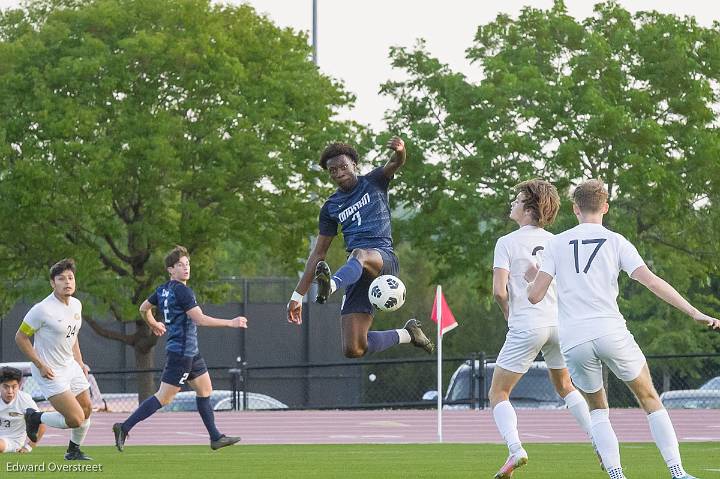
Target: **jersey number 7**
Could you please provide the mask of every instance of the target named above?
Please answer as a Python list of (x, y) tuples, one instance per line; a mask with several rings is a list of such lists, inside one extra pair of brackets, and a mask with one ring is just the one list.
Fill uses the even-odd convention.
[[(596, 244), (595, 248), (590, 256), (584, 269), (583, 268), (583, 273), (587, 273), (601, 246), (607, 241), (604, 237), (599, 239), (592, 239), (582, 240), (582, 245), (591, 244)], [(579, 240), (573, 240), (568, 243), (573, 245), (574, 257), (576, 273), (580, 273), (579, 262)]]

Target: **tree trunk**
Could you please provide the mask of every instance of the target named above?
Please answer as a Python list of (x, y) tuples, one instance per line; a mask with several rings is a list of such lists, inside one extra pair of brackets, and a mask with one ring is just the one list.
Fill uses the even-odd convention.
[[(135, 365), (137, 370), (151, 369), (155, 368), (153, 351), (158, 339), (152, 332), (148, 326), (144, 321), (140, 320), (135, 321), (136, 329), (132, 335), (128, 335), (107, 329), (90, 317), (84, 315), (83, 318), (97, 334), (103, 337), (121, 342), (133, 347), (135, 354)], [(137, 373), (136, 379), (139, 403), (143, 401), (155, 392), (158, 385), (155, 384), (153, 373), (149, 372)]]
[[(152, 369), (155, 367), (154, 356), (154, 347), (157, 342), (157, 337), (153, 335), (151, 330), (144, 321), (135, 321), (136, 327), (134, 348), (135, 356), (135, 365), (138, 370)], [(137, 384), (138, 398), (140, 403), (156, 392), (159, 386), (155, 381), (153, 372), (141, 372), (137, 374)]]

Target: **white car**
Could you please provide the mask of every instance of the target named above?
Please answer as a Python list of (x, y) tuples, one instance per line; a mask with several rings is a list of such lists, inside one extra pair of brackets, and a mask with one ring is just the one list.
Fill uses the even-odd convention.
[[(510, 397), (515, 408), (540, 408), (553, 409), (565, 407), (563, 399), (558, 395), (548, 376), (548, 369), (546, 363), (542, 361), (535, 361), (513, 390)], [(455, 371), (450, 380), (444, 399), (444, 409), (465, 409), (473, 407), (477, 403), (480, 393), (480, 360), (475, 360), (473, 369), (471, 361), (466, 361)], [(495, 366), (494, 362), (485, 364), (484, 385), (483, 399), (487, 400)], [(437, 391), (428, 391), (423, 396), (423, 400), (437, 400)], [(471, 397), (471, 386), (474, 382), (474, 392)], [(475, 376), (474, 381), (472, 375), (474, 370)]]
[(668, 409), (720, 409), (720, 375), (709, 380), (697, 389), (667, 391), (660, 395), (660, 399), (664, 407)]

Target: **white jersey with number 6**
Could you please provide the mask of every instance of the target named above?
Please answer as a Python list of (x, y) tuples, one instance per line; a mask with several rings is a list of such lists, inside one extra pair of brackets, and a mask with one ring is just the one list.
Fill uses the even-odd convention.
[(618, 278), (621, 269), (629, 275), (644, 263), (637, 250), (627, 239), (599, 224), (584, 223), (551, 238), (546, 245), (540, 270), (555, 277), (557, 286), (559, 334), (562, 348), (564, 352), (575, 346), (627, 328), (623, 317), (618, 308), (617, 299), (619, 293)]
[(82, 305), (78, 299), (71, 297), (68, 306), (60, 301), (52, 292), (48, 297), (33, 306), (24, 318), (23, 323), (27, 324), (34, 332), (34, 348), (41, 360), (52, 369), (61, 369), (70, 365), (74, 360), (73, 350), (82, 322)]
[(557, 326), (557, 302), (554, 283), (550, 286), (544, 299), (536, 305), (530, 303), (527, 296), (527, 282), (523, 276), (530, 266), (541, 263), (541, 257), (545, 243), (554, 235), (541, 228), (530, 225), (526, 225), (498, 239), (495, 247), (493, 267), (503, 269), (509, 272), (507, 289), (509, 294), (509, 311), (508, 326), (511, 331), (526, 331), (551, 326)]

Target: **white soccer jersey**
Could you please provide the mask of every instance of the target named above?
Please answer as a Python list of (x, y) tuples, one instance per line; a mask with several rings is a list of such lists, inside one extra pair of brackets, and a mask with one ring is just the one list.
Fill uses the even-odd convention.
[(68, 306), (61, 301), (52, 293), (39, 303), (35, 304), (26, 315), (23, 321), (34, 330), (34, 348), (41, 360), (52, 369), (59, 369), (67, 366), (74, 360), (73, 347), (77, 339), (82, 322), (81, 318), (82, 306), (78, 299), (71, 297)]
[(637, 268), (643, 266), (644, 262), (634, 246), (620, 234), (611, 231), (599, 224), (583, 223), (552, 238), (548, 243), (544, 252), (541, 270), (555, 277), (557, 283), (559, 331), (562, 350), (566, 351), (573, 347), (617, 331), (626, 330), (625, 320), (618, 308), (617, 297), (619, 293), (618, 278), (621, 269), (630, 275)]
[(538, 328), (557, 325), (557, 300), (554, 283), (551, 285), (544, 299), (536, 305), (530, 303), (527, 296), (527, 282), (524, 278), (524, 274), (530, 266), (540, 263), (541, 256), (545, 243), (554, 236), (542, 228), (530, 225), (526, 225), (498, 239), (495, 248), (493, 267), (509, 271), (508, 285), (509, 301), (509, 329), (516, 331), (525, 331)]
[(0, 438), (6, 438), (21, 444), (26, 440), (26, 433), (24, 417), (24, 413), (27, 408), (39, 409), (30, 395), (23, 391), (18, 391), (14, 400), (7, 405), (0, 397)]

